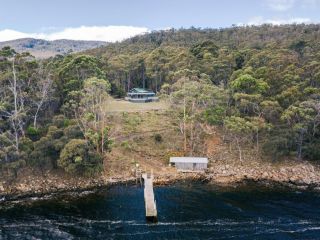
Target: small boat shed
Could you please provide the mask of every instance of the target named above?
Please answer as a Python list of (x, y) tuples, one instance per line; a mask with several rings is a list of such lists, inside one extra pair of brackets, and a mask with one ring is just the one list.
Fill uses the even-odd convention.
[(177, 170), (183, 172), (201, 172), (207, 170), (208, 160), (207, 158), (193, 157), (171, 157), (170, 160), (170, 164), (176, 167)]

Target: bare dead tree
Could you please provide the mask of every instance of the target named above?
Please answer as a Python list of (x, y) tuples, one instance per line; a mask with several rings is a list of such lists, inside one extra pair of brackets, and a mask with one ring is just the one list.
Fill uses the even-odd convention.
[(12, 77), (9, 77), (8, 82), (9, 82), (8, 87), (9, 92), (12, 94), (13, 98), (13, 106), (12, 110), (7, 110), (3, 109), (1, 112), (1, 115), (9, 120), (12, 129), (12, 133), (14, 140), (14, 146), (17, 152), (18, 150), (19, 152), (20, 135), (24, 136), (24, 128), (23, 130), (24, 122), (25, 110), (24, 105), (25, 97), (22, 90), (22, 86), (20, 86), (17, 76), (15, 64), (15, 57), (13, 57), (11, 61), (12, 65), (11, 64)]
[(40, 78), (35, 86), (35, 97), (33, 101), (36, 106), (36, 110), (34, 114), (33, 121), (33, 127), (37, 129), (37, 121), (40, 111), (48, 100), (49, 100), (52, 92), (51, 89), (53, 82), (51, 71), (51, 69), (47, 69), (42, 66), (41, 66), (37, 74), (41, 77)]

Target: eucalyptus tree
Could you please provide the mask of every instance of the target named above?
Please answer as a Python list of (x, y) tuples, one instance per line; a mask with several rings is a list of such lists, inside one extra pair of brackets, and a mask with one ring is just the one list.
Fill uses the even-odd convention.
[(269, 88), (269, 85), (265, 81), (261, 79), (257, 79), (251, 75), (246, 73), (241, 73), (235, 80), (231, 81), (230, 86), (233, 93), (233, 98), (234, 98), (239, 109), (245, 114), (252, 115), (256, 115), (260, 116), (260, 109), (259, 104), (262, 100), (262, 94), (266, 92)]
[(106, 73), (102, 69), (101, 62), (95, 57), (90, 56), (86, 55), (68, 55), (60, 62), (58, 67), (56, 71), (57, 71), (58, 79), (56, 80), (58, 89), (57, 89), (60, 94), (61, 99), (61, 103), (64, 104), (68, 102), (73, 100), (75, 93), (83, 88), (83, 84), (85, 80), (91, 77), (104, 78), (106, 77)]
[(78, 122), (78, 124), (84, 135), (84, 137), (94, 145), (97, 152), (103, 154), (108, 146), (109, 143), (108, 134), (109, 129), (106, 120), (106, 112), (108, 101), (110, 97), (108, 93), (111, 87), (109, 82), (107, 80), (94, 77), (93, 78), (89, 78), (84, 81), (84, 86), (81, 92), (81, 99), (79, 105), (74, 109), (76, 118)]
[(319, 101), (305, 101), (296, 105), (292, 105), (285, 110), (281, 115), (281, 119), (287, 123), (288, 127), (292, 129), (295, 134), (296, 143), (297, 149), (297, 156), (300, 160), (303, 155), (303, 148), (306, 140), (310, 135), (314, 137), (319, 130), (318, 128), (320, 124), (319, 105)]
[(33, 116), (33, 126), (36, 130), (37, 126), (37, 122), (40, 111), (42, 110), (47, 103), (49, 103), (52, 96), (54, 92), (53, 85), (53, 72), (54, 70), (51, 62), (47, 63), (49, 64), (42, 63), (38, 64), (40, 65), (38, 69), (35, 73), (36, 82), (35, 80), (32, 85), (33, 86), (31, 86), (33, 90), (32, 91), (33, 96), (31, 101), (33, 102), (35, 106), (35, 110)]
[(252, 133), (254, 129), (252, 122), (240, 117), (232, 116), (228, 117), (226, 117), (224, 121), (224, 127), (226, 131), (229, 136), (231, 143), (235, 143), (238, 150), (240, 163), (241, 162), (243, 161), (243, 146), (249, 143), (251, 139)]
[(27, 119), (27, 114), (30, 107), (28, 104), (29, 99), (28, 88), (29, 79), (31, 78), (30, 73), (32, 70), (29, 63), (35, 61), (28, 53), (18, 54), (9, 48), (5, 48), (0, 52), (3, 58), (2, 60), (1, 77), (0, 85), (1, 83), (0, 100), (0, 116), (8, 122), (10, 126), (10, 129), (4, 129), (1, 131), (6, 131), (6, 135), (10, 138), (7, 139), (14, 145), (16, 151), (19, 152), (20, 138), (25, 135), (25, 126)]
[(109, 58), (106, 63), (107, 65), (106, 70), (107, 68), (107, 74), (109, 79), (112, 79), (112, 82), (115, 87), (114, 92), (114, 94), (121, 96), (126, 92), (127, 86), (126, 82), (127, 80), (127, 65), (126, 61), (128, 57), (127, 55), (122, 54)]
[(171, 89), (170, 99), (178, 121), (180, 131), (183, 135), (184, 141), (184, 149), (185, 153), (188, 149), (191, 156), (199, 143), (201, 134), (203, 135), (204, 129), (202, 124), (207, 124), (204, 118), (206, 110), (218, 107), (225, 107), (226, 103), (226, 95), (223, 89), (220, 88), (211, 84), (209, 77), (205, 74), (201, 74), (198, 72), (186, 69), (176, 72), (173, 77), (177, 79), (176, 80)]
[(168, 60), (166, 51), (162, 48), (158, 48), (154, 50), (147, 56), (146, 60), (146, 67), (147, 73), (153, 80), (154, 78), (154, 83), (152, 84), (152, 88), (157, 92), (164, 81), (167, 71), (167, 62)]

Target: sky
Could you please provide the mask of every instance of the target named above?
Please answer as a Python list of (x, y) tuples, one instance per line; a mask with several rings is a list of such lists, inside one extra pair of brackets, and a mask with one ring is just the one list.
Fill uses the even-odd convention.
[(96, 40), (112, 42), (119, 41), (135, 35), (157, 30), (164, 30), (170, 28), (187, 28), (191, 27), (210, 28), (222, 28), (234, 25), (259, 25), (265, 23), (275, 24), (298, 23), (320, 23), (320, 0), (0, 0), (0, 41), (4, 41), (27, 37), (41, 38), (49, 40), (62, 39), (89, 40)]

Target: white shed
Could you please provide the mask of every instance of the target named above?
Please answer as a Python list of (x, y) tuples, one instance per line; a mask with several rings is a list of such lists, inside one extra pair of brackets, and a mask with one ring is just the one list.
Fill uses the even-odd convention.
[(193, 157), (171, 157), (170, 160), (170, 164), (175, 166), (178, 171), (187, 172), (201, 171), (205, 171), (207, 168), (208, 163), (208, 159), (207, 158)]

